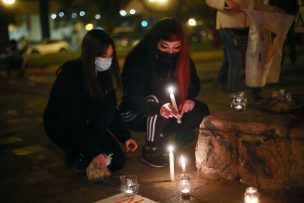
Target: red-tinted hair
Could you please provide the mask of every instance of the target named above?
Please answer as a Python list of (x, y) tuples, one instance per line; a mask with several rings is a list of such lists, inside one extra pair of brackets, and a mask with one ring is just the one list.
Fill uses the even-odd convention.
[(140, 60), (144, 59), (148, 61), (149, 66), (153, 67), (156, 63), (156, 59), (155, 54), (157, 50), (157, 45), (160, 40), (171, 41), (181, 40), (180, 52), (180, 56), (178, 62), (177, 61), (176, 73), (178, 85), (179, 86), (178, 91), (180, 102), (184, 101), (187, 97), (190, 80), (190, 58), (188, 50), (188, 46), (185, 35), (182, 28), (181, 24), (175, 20), (171, 18), (164, 18), (156, 23), (151, 29), (144, 37), (134, 48), (129, 54), (129, 56), (132, 55)]
[(179, 98), (181, 102), (185, 100), (187, 96), (190, 82), (190, 60), (188, 46), (187, 42), (183, 33), (183, 32), (176, 35), (177, 34), (170, 36), (170, 41), (175, 41), (179, 40), (181, 41), (180, 52), (180, 56), (176, 66), (176, 74), (179, 87)]

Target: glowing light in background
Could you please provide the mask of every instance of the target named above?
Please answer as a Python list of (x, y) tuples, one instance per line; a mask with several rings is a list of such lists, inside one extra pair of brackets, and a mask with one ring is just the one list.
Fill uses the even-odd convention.
[(119, 12), (121, 16), (126, 16), (127, 14), (128, 13), (124, 10), (120, 10)]
[(77, 14), (76, 13), (72, 13), (71, 16), (73, 19), (77, 17)]
[(79, 15), (82, 16), (86, 15), (85, 14), (85, 11), (80, 11)]
[(58, 16), (59, 14), (59, 17), (63, 17), (64, 16), (64, 12), (59, 12)]
[(191, 26), (196, 26), (197, 25), (197, 21), (193, 18), (190, 18), (188, 21), (188, 25)]
[(168, 0), (149, 0), (149, 3), (155, 3), (160, 4), (164, 4), (168, 3)]
[(6, 5), (13, 5), (15, 2), (15, 0), (2, 0), (2, 2)]
[(96, 14), (95, 16), (95, 20), (96, 18), (97, 20), (101, 18), (101, 15), (100, 14)]
[(142, 20), (141, 22), (141, 26), (145, 28), (148, 26), (148, 22), (146, 20)]
[(55, 14), (51, 14), (51, 19), (56, 19), (57, 15)]
[(167, 0), (149, 0), (149, 2), (154, 3), (167, 3), (169, 1)]
[(94, 27), (92, 23), (87, 24), (85, 25), (85, 29), (88, 30), (88, 31), (93, 29)]
[(134, 9), (132, 9), (128, 12), (132, 15), (134, 15), (136, 12), (136, 10)]

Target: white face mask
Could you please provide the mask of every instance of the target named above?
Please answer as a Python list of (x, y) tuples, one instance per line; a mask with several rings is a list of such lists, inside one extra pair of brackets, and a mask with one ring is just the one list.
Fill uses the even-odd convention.
[(96, 70), (101, 72), (106, 71), (109, 69), (112, 63), (112, 58), (106, 58), (100, 57), (96, 57), (95, 60), (95, 66)]

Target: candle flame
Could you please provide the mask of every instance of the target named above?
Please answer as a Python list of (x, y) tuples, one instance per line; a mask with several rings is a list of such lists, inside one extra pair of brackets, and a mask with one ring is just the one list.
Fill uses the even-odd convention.
[(168, 148), (168, 150), (170, 153), (174, 151), (174, 149), (173, 145), (169, 145)]
[(174, 93), (175, 89), (173, 85), (171, 85), (168, 87), (168, 91), (170, 94)]

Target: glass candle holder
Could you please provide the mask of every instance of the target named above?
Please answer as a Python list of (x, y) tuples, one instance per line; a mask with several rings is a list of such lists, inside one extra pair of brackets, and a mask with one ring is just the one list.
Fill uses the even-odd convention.
[(235, 92), (237, 93), (232, 93), (230, 94), (231, 98), (231, 102), (230, 104), (231, 108), (235, 109), (236, 110), (245, 110), (247, 107), (247, 99), (245, 97), (245, 93), (243, 92)]
[(272, 96), (272, 98), (280, 101), (281, 102), (289, 103), (293, 101), (292, 95), (291, 92), (286, 91), (283, 89), (278, 90), (280, 91), (273, 91)]
[(244, 195), (244, 203), (259, 203), (259, 194), (257, 189), (253, 187), (248, 187), (246, 190), (245, 194)]
[(186, 199), (190, 199), (191, 195), (191, 175), (189, 174), (181, 174), (176, 177), (176, 179), (177, 189), (180, 194), (182, 198), (183, 199), (188, 200)]
[(120, 175), (121, 184), (121, 188), (120, 186), (121, 192), (125, 194), (125, 196), (135, 196), (138, 192), (139, 186), (138, 182), (137, 177), (136, 175), (122, 175), (121, 177)]

